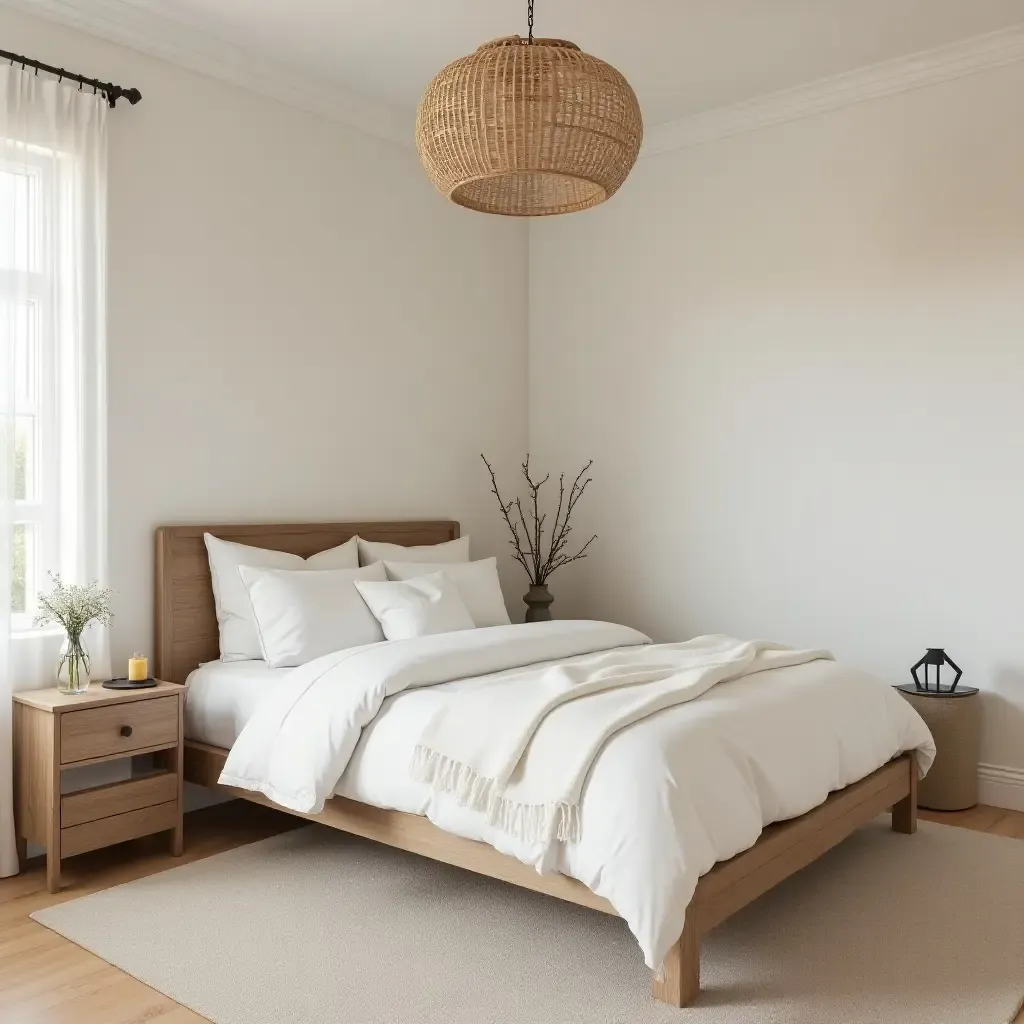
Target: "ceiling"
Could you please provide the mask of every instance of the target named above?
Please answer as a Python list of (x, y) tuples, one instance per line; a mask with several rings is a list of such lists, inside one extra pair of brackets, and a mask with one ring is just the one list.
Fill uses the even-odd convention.
[[(635, 87), (648, 125), (654, 125), (1024, 22), (1024, 0), (616, 0), (536, 0), (536, 34), (570, 39), (619, 68)], [(155, 34), (164, 18), (330, 85), (412, 113), (427, 82), (442, 66), (493, 37), (526, 31), (526, 0), (279, 0), (64, 0), (65, 8), (76, 8), (79, 25), (92, 8), (106, 16), (115, 7), (140, 24), (150, 15)]]

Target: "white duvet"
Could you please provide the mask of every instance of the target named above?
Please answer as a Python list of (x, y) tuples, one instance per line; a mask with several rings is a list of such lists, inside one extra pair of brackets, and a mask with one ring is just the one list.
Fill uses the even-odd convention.
[(579, 803), (585, 824), (578, 842), (526, 841), (490, 826), (486, 816), (415, 780), (406, 771), (420, 735), (441, 707), (457, 713), (459, 693), (477, 692), (517, 671), (626, 647), (651, 652), (648, 638), (628, 628), (604, 623), (558, 622), (465, 631), (338, 652), (294, 670), (259, 707), (230, 751), (221, 782), (260, 792), (289, 809), (315, 813), (333, 792), (376, 805), (424, 815), (449, 832), (488, 843), (542, 871), (557, 870), (578, 879), (613, 905), (637, 938), (649, 967), (658, 968), (679, 934), (699, 875), (754, 844), (765, 824), (802, 814), (823, 802), (828, 793), (863, 778), (901, 752), (915, 750), (921, 773), (930, 767), (935, 748), (923, 721), (890, 687), (869, 676), (827, 660), (768, 670), (715, 685), (697, 699), (661, 711), (613, 734), (594, 760)]

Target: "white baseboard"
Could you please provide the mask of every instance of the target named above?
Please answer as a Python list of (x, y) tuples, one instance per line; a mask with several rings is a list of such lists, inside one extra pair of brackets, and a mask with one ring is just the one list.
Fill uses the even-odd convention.
[(985, 764), (980, 764), (978, 769), (980, 802), (987, 805), (1013, 810), (1024, 811), (1024, 769)]

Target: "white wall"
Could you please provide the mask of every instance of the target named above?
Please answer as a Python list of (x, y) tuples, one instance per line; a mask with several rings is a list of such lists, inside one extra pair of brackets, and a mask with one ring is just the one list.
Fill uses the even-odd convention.
[[(1024, 769), (1024, 649), (1020, 648), (1024, 437), (1024, 141), (1021, 124), (1024, 69), (1019, 65), (642, 162), (615, 201), (588, 213), (534, 223), (530, 231), (530, 443), (535, 456), (557, 471), (594, 455), (596, 482), (579, 511), (578, 531), (602, 534), (592, 557), (555, 576), (556, 611), (619, 618), (666, 638), (717, 630), (825, 645), (898, 683), (926, 645), (944, 644), (986, 692), (985, 762)], [(118, 589), (114, 658), (151, 647), (152, 528), (162, 521), (451, 515), (476, 537), (476, 554), (505, 551), (477, 453), (485, 450), (508, 481), (526, 444), (526, 226), (459, 210), (433, 194), (411, 151), (57, 26), (0, 9), (4, 47), (141, 88), (144, 102), (112, 112), (110, 168), (110, 515), (112, 584)], [(524, 583), (506, 561), (507, 597), (514, 612)]]
[(909, 667), (928, 646), (944, 646), (965, 670), (965, 682), (986, 688), (983, 762), (1024, 770), (1024, 187), (1024, 66), (1018, 65), (640, 162), (618, 197), (594, 211), (531, 226), (530, 450), (555, 471), (595, 457), (593, 493), (579, 506), (578, 531), (600, 533), (593, 557), (554, 576), (555, 610), (618, 619), (670, 639), (716, 630), (810, 646), (824, 645), (895, 683), (910, 681)]
[(122, 102), (110, 116), (109, 247), (109, 476), (111, 583), (117, 592), (113, 646), (116, 669), (133, 649), (152, 650), (153, 529), (158, 523), (451, 516), (473, 535), (476, 555), (504, 552), (479, 453), (484, 450), (504, 467), (515, 467), (526, 444), (526, 225), (462, 211), (433, 193), (413, 152), (97, 39), (3, 10), (0, 25), (4, 48), (142, 90), (144, 99), (135, 109)]

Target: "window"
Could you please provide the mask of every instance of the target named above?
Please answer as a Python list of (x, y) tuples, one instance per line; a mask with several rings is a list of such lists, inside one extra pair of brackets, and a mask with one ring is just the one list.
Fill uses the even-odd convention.
[[(48, 571), (58, 572), (68, 584), (107, 583), (106, 364), (106, 118), (109, 107), (102, 96), (17, 67), (0, 65), (0, 302), (0, 604), (0, 631), (13, 637), (9, 670), (0, 672), (0, 690), (13, 679), (21, 686), (44, 685), (52, 679), (57, 630), (33, 630), (38, 591), (49, 589)], [(109, 633), (95, 623), (88, 637), (95, 676), (109, 676)]]
[(12, 629), (30, 629), (45, 569), (59, 564), (57, 532), (59, 467), (56, 458), (55, 373), (53, 308), (54, 274), (62, 262), (57, 253), (46, 252), (44, 246), (56, 244), (51, 233), (43, 229), (51, 220), (46, 206), (56, 157), (52, 151), (20, 151), (16, 164), (7, 164), (0, 155), (0, 244), (0, 303), (13, 354), (13, 381), (7, 392), (14, 404), (14, 439), (12, 571)]
[[(105, 347), (106, 107), (103, 97), (13, 68), (0, 68), (0, 100), (4, 101), (0, 141), (0, 495), (3, 524), (3, 611), (11, 604), (11, 621), (0, 625), (22, 635), (27, 650), (38, 638), (30, 635), (40, 589), (48, 589), (47, 571), (59, 572), (68, 583), (106, 582), (106, 372)], [(104, 629), (92, 631), (101, 663), (107, 639)]]

